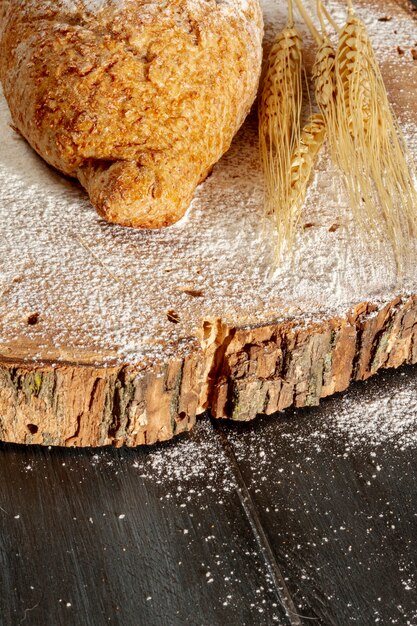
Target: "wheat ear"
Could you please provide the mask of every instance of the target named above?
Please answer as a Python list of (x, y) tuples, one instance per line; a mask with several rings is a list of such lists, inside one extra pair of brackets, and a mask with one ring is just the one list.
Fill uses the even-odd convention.
[(315, 90), (316, 101), (322, 115), (326, 129), (326, 133), (329, 138), (332, 149), (335, 153), (337, 144), (336, 96), (336, 83), (335, 62), (336, 52), (328, 36), (322, 15), (322, 10), (324, 11), (327, 18), (335, 29), (339, 28), (322, 4), (320, 0), (317, 0), (317, 12), (321, 26), (321, 35), (317, 30), (312, 21), (301, 0), (295, 0), (298, 8), (306, 24), (317, 43), (318, 47), (313, 68), (313, 75)]
[(294, 235), (294, 226), (292, 210), (291, 171), (291, 160), (300, 141), (300, 122), (302, 102), (302, 44), (300, 36), (294, 26), (292, 18), (292, 6), (290, 0), (288, 25), (277, 35), (270, 51), (266, 66), (266, 71), (259, 103), (259, 134), (260, 154), (265, 183), (265, 211), (274, 218), (277, 236), (277, 260), (278, 264), (286, 246), (291, 248)]
[(290, 189), (292, 210), (292, 218), (294, 225), (298, 224), (301, 214), (302, 205), (304, 201), (312, 171), (318, 154), (326, 138), (326, 125), (325, 120), (322, 114), (318, 113), (312, 115), (304, 126), (301, 133), (300, 142), (292, 155), (291, 164)]
[(316, 102), (321, 112), (321, 116), (316, 116), (316, 122), (322, 130), (316, 138), (320, 138), (322, 145), (326, 136), (329, 138), (332, 152), (336, 154), (338, 141), (337, 134), (338, 136), (336, 109), (336, 82), (335, 63), (336, 51), (328, 36), (322, 16), (321, 12), (324, 11), (327, 19), (337, 31), (338, 27), (326, 9), (322, 5), (320, 0), (317, 0), (317, 12), (321, 26), (321, 33), (316, 29), (301, 0), (295, 0), (298, 8), (303, 19), (318, 45), (318, 47), (313, 68), (313, 76), (315, 87)]
[(317, 51), (313, 71), (313, 76), (315, 84), (315, 91), (316, 101), (326, 122), (329, 137), (333, 151), (336, 149), (338, 132), (337, 125), (336, 94), (336, 79), (335, 66), (336, 52), (334, 47), (326, 34)]
[(351, 207), (358, 221), (373, 238), (383, 241), (388, 237), (398, 262), (410, 243), (410, 238), (417, 235), (417, 193), (414, 185), (415, 169), (397, 122), (391, 109), (379, 67), (364, 23), (353, 14), (350, 1), (347, 21), (340, 34), (335, 63), (337, 84), (336, 97), (337, 118), (339, 129), (338, 162), (343, 173)]

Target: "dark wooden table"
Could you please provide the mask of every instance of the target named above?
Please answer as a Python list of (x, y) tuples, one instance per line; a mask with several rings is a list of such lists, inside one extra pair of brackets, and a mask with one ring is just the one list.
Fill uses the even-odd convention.
[(409, 431), (351, 435), (348, 422), (340, 429), (327, 427), (346, 413), (346, 406), (364, 406), (364, 420), (369, 406), (388, 418), (396, 397), (413, 398), (417, 388), (417, 367), (386, 373), (314, 408), (258, 420), (248, 426), (214, 423), (204, 417), (192, 435), (151, 449), (62, 450), (0, 445), (0, 625), (85, 625), (118, 624), (125, 626), (181, 625), (347, 624), (417, 625), (416, 567), (417, 555), (417, 456), (413, 442), (417, 435), (417, 405), (410, 403)]

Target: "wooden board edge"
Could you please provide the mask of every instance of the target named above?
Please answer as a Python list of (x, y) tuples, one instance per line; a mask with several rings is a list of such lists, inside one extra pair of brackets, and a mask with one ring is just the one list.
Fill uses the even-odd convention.
[(404, 364), (413, 364), (417, 362), (417, 295), (405, 297), (398, 297), (381, 307), (369, 302), (360, 303), (344, 316), (302, 326), (291, 323), (245, 331), (231, 329), (226, 350), (215, 376), (215, 382), (210, 394), (210, 405), (213, 416), (230, 418), (236, 420), (250, 420), (258, 414), (270, 414), (292, 407), (318, 406), (320, 399), (347, 389), (351, 382), (369, 378), (382, 368), (396, 368)]
[(317, 405), (322, 398), (347, 389), (352, 381), (367, 379), (382, 368), (396, 368), (403, 364), (417, 363), (417, 295), (393, 298), (383, 306), (369, 302), (360, 303), (343, 316), (315, 322), (285, 321), (256, 327), (234, 328), (217, 319), (204, 321), (200, 349), (144, 372), (131, 365), (93, 366), (62, 363), (52, 365), (9, 360), (0, 361), (0, 439), (6, 442), (60, 446), (134, 446), (168, 440), (191, 429), (199, 413), (209, 409), (214, 417), (245, 421), (253, 419), (258, 413), (271, 414), (288, 408)]

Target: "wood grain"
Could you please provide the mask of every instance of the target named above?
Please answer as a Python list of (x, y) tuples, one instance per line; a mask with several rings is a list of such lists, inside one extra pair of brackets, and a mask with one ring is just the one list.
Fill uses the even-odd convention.
[[(173, 472), (174, 462), (163, 478), (154, 470), (147, 449), (94, 451), (0, 445), (0, 472), (8, 487), (0, 492), (0, 623), (4, 626), (51, 624), (64, 626), (78, 624), (93, 626), (108, 624), (124, 626), (192, 625), (211, 626), (215, 624), (274, 623), (290, 626), (276, 589), (269, 579), (269, 572), (242, 506), (238, 490), (231, 484), (226, 493), (219, 485), (219, 474), (210, 479), (210, 459), (220, 468), (221, 452), (209, 422), (204, 429), (195, 431), (190, 442), (204, 466), (193, 479), (184, 481)], [(162, 445), (161, 451), (170, 457), (170, 448)]]

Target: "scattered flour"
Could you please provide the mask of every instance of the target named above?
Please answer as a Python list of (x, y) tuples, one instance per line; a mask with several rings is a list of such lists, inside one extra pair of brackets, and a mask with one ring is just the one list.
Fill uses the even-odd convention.
[(415, 380), (400, 386), (393, 396), (391, 392), (385, 393), (381, 388), (381, 393), (369, 398), (365, 396), (361, 397), (357, 394), (352, 397), (348, 395), (344, 397), (340, 404), (340, 411), (327, 415), (321, 426), (325, 433), (339, 434), (347, 439), (347, 447), (356, 448), (362, 446), (378, 446), (387, 443), (401, 450), (410, 447), (417, 447), (417, 381)]
[[(149, 449), (140, 460), (134, 462), (133, 466), (139, 470), (141, 478), (147, 479), (168, 489), (167, 496), (176, 498), (185, 504), (190, 501), (198, 499), (210, 492), (216, 493), (226, 497), (228, 493), (235, 490), (237, 485), (226, 455), (218, 440), (215, 436), (211, 424), (206, 418), (197, 423), (192, 437), (176, 441), (175, 443)], [(169, 489), (170, 485), (174, 489)]]
[[(271, 456), (276, 455), (277, 431), (283, 448), (288, 447), (309, 451), (319, 460), (322, 449), (327, 446), (327, 441), (340, 442), (340, 454), (347, 457), (362, 450), (372, 458), (384, 458), (383, 448), (399, 452), (417, 448), (417, 377), (408, 369), (388, 374), (381, 373), (375, 378), (365, 383), (356, 384), (345, 393), (322, 402), (320, 408), (312, 417), (309, 409), (300, 412), (292, 410), (285, 412), (283, 422), (271, 418), (265, 419), (262, 426), (244, 435), (243, 440), (239, 432), (232, 432), (231, 437), (238, 461), (243, 461), (248, 458), (254, 458), (256, 470), (254, 480), (256, 482), (262, 479), (263, 469), (271, 463)], [(277, 466), (276, 470), (278, 481), (284, 472), (283, 467)], [(380, 471), (380, 467), (376, 464), (375, 471)], [(304, 419), (307, 428), (302, 427)], [(316, 428), (311, 428), (313, 420)], [(272, 436), (271, 429), (275, 430)]]
[[(409, 367), (397, 372), (383, 373), (363, 384), (356, 385), (346, 393), (325, 401), (320, 408), (294, 412), (289, 410), (281, 417), (268, 417), (252, 427), (224, 426), (258, 512), (273, 538), (285, 580), (291, 590), (296, 589), (296, 610), (308, 616), (313, 592), (324, 606), (343, 606), (352, 623), (363, 623), (365, 609), (367, 623), (400, 624), (415, 626), (417, 617), (412, 600), (417, 590), (412, 544), (415, 516), (413, 451), (417, 444), (417, 378), (415, 369)], [(145, 521), (147, 506), (154, 510), (156, 498), (160, 500), (161, 524), (168, 523), (175, 541), (170, 542), (178, 551), (178, 577), (189, 564), (185, 555), (204, 554), (199, 564), (198, 582), (200, 590), (221, 580), (223, 592), (213, 597), (213, 606), (232, 607), (241, 600), (241, 582), (263, 577), (251, 603), (251, 623), (281, 623), (278, 616), (263, 622), (259, 616), (267, 607), (275, 607), (274, 584), (256, 545), (247, 545), (235, 525), (233, 500), (242, 484), (209, 420), (205, 418), (199, 421), (190, 437), (146, 449), (131, 450), (65, 451), (65, 472), (77, 471), (77, 480), (85, 475), (87, 490), (99, 475), (114, 491), (113, 478), (117, 485), (145, 485), (146, 497), (135, 501), (127, 500), (116, 511), (119, 519), (126, 517), (126, 531), (136, 516), (119, 512), (139, 505)], [(112, 500), (86, 501), (77, 524), (89, 521), (90, 506), (96, 507), (95, 525), (100, 523), (101, 510), (113, 506)], [(37, 463), (24, 469), (37, 470), (39, 480), (49, 459), (36, 454)], [(359, 592), (362, 580), (369, 581), (371, 593), (366, 595), (366, 607)], [(335, 491), (341, 484), (347, 495), (345, 510)], [(231, 527), (223, 535), (221, 521), (223, 513)], [(381, 597), (371, 597), (372, 589), (384, 588)], [(392, 470), (398, 461), (402, 462), (404, 471)], [(346, 485), (341, 480), (341, 469), (346, 469)], [(125, 550), (123, 543), (115, 541), (115, 549)], [(385, 477), (392, 471), (395, 480), (385, 482)], [(323, 472), (323, 462), (328, 462), (328, 472)], [(388, 585), (375, 580), (386, 577)], [(52, 456), (64, 453), (54, 449)], [(335, 568), (335, 553), (340, 566)], [(346, 586), (346, 571), (350, 581)]]

